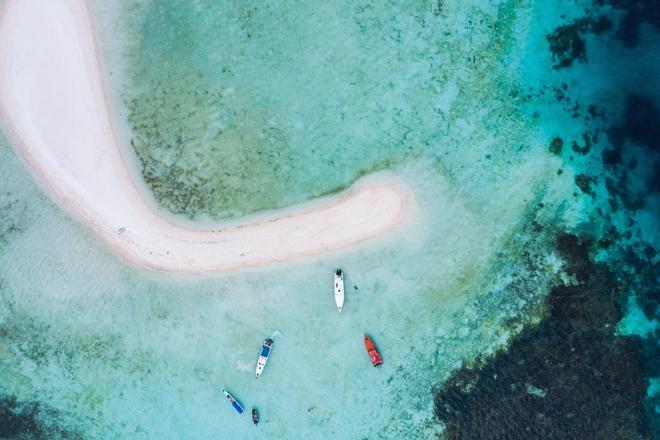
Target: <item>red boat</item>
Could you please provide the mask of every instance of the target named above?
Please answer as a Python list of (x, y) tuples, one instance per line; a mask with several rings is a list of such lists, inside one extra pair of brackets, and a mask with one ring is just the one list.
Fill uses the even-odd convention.
[(373, 366), (376, 367), (381, 366), (383, 363), (381, 356), (371, 338), (366, 334), (364, 334), (364, 341), (366, 349), (371, 359)]

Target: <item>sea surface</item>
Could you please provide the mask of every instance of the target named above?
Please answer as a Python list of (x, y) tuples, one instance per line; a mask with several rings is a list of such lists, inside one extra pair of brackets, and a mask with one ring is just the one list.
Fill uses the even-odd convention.
[[(598, 0), (328, 1), (270, 1), (91, 0), (90, 5), (116, 126), (151, 196), (167, 215), (204, 223), (279, 209), (343, 190), (364, 175), (381, 172), (397, 176), (412, 188), (419, 207), (413, 229), (339, 252), (212, 277), (180, 277), (144, 271), (121, 260), (84, 225), (70, 218), (35, 179), (6, 135), (0, 133), (0, 438), (163, 439), (254, 438), (346, 439), (381, 438), (660, 438), (658, 259), (660, 200), (660, 6), (654, 1)], [(340, 314), (333, 305), (332, 272), (339, 266), (346, 272), (346, 304)], [(254, 369), (263, 339), (272, 335), (276, 343), (264, 374), (255, 381)], [(382, 352), (384, 367), (373, 369), (363, 346), (363, 331), (370, 334)], [(237, 415), (221, 392), (226, 387), (245, 405), (247, 414)], [(262, 422), (255, 428), (248, 413), (256, 406)]]

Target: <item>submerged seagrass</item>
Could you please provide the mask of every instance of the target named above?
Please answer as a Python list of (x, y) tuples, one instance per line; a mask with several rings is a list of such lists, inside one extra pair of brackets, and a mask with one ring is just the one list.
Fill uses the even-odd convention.
[[(511, 153), (499, 143), (497, 134), (518, 124), (505, 116), (516, 110), (506, 95), (508, 86), (499, 75), (483, 75), (490, 69), (499, 70), (497, 54), (506, 53), (511, 30), (503, 23), (516, 17), (512, 2), (492, 11), (456, 5), (444, 11), (424, 5), (347, 2), (294, 4), (289, 2), (244, 2), (239, 5), (230, 3), (169, 1), (165, 2), (141, 2), (126, 12), (127, 70), (121, 94), (132, 133), (130, 141), (141, 162), (143, 176), (161, 204), (172, 211), (192, 217), (219, 218), (285, 206), (345, 188), (361, 175), (419, 157), (440, 163), (450, 173), (465, 173), (456, 155), (468, 142), (480, 163), (488, 152), (493, 161), (474, 164), (476, 169), (500, 162)], [(481, 27), (466, 23), (450, 30), (452, 14), (465, 14), (481, 23)], [(499, 102), (505, 108), (494, 109), (487, 102)], [(529, 141), (506, 140), (528, 147)], [(482, 32), (490, 27), (499, 28), (497, 33)]]

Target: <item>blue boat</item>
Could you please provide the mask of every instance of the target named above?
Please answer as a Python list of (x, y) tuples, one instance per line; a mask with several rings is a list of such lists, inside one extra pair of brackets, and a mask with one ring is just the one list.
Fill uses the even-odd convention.
[(222, 390), (225, 396), (231, 403), (234, 408), (239, 414), (243, 413), (244, 409), (240, 403), (228, 392), (226, 390)]

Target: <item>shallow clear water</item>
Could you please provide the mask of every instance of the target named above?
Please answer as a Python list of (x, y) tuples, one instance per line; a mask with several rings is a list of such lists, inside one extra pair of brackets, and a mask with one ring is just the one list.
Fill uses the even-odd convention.
[[(424, 5), (386, 3), (347, 4), (314, 2), (303, 6), (286, 3), (169, 2), (142, 2), (118, 14), (124, 21), (126, 67), (123, 83), (117, 86), (132, 133), (130, 140), (140, 158), (144, 176), (160, 202), (174, 212), (194, 216), (221, 217), (288, 205), (345, 187), (366, 172), (424, 158), (465, 186), (473, 175), (496, 181), (508, 161), (521, 161), (521, 150), (531, 149), (529, 133), (521, 130), (516, 105), (508, 98), (509, 88), (515, 88), (515, 66), (508, 66), (503, 58), (516, 49), (514, 34), (502, 24), (517, 20), (514, 2), (485, 7), (481, 2), (445, 5), (441, 11)], [(512, 150), (509, 143), (520, 143)]]
[[(580, 10), (554, 4), (511, 1), (331, 3), (187, 2), (125, 2), (112, 6), (91, 2), (118, 118), (154, 198), (173, 213), (200, 219), (217, 219), (286, 206), (347, 187), (362, 174), (386, 168), (411, 186), (420, 208), (410, 228), (379, 241), (316, 258), (205, 279), (174, 277), (141, 271), (122, 262), (85, 227), (72, 220), (46, 196), (4, 137), (0, 142), (0, 391), (21, 401), (41, 404), (34, 416), (43, 429), (63, 429), (86, 438), (427, 438), (444, 431), (434, 414), (433, 389), (461, 365), (489, 355), (543, 316), (543, 301), (553, 284), (572, 283), (554, 249), (552, 233), (564, 228), (595, 232), (639, 216), (634, 236), (657, 246), (653, 231), (656, 212), (614, 213), (605, 222), (597, 210), (609, 209), (603, 180), (593, 185), (602, 197), (582, 197), (575, 176), (600, 166), (592, 157), (569, 153), (568, 139), (578, 139), (586, 125), (566, 114), (551, 95), (540, 95), (542, 84), (576, 83), (569, 76), (588, 75), (589, 63), (570, 72), (555, 70), (545, 36)], [(258, 428), (232, 410), (220, 391), (226, 386), (247, 408), (259, 407), (262, 421)], [(335, 311), (331, 286), (334, 267), (343, 267), (347, 274), (346, 305), (341, 315)], [(277, 330), (278, 334), (265, 374), (255, 382), (253, 373), (262, 341)], [(372, 368), (362, 344), (362, 331), (370, 332), (386, 360), (382, 370)], [(575, 92), (582, 102), (616, 86), (603, 80)], [(563, 155), (552, 154), (547, 147), (558, 134), (567, 139)]]

